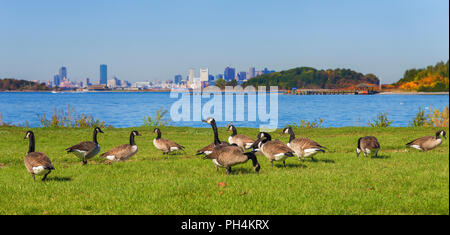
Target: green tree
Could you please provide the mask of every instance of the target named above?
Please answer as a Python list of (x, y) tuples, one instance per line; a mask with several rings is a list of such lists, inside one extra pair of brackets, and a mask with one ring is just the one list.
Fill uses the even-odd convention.
[(226, 85), (226, 81), (223, 79), (221, 78), (216, 81), (216, 86), (222, 89), (224, 89)]
[(238, 85), (238, 82), (234, 79), (226, 83), (226, 86), (233, 86), (234, 87)]

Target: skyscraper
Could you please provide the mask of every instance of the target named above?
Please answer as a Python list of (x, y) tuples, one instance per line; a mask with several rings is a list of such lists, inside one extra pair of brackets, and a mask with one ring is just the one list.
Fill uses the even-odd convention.
[(189, 71), (189, 78), (188, 83), (189, 81), (192, 85), (194, 83), (195, 75), (195, 71), (192, 67)]
[(224, 78), (227, 82), (228, 81), (235, 79), (235, 69), (228, 66), (225, 69), (224, 74)]
[(182, 75), (175, 75), (174, 78), (174, 83), (176, 84), (180, 84), (182, 80)]
[(208, 68), (206, 69), (200, 69), (200, 81), (203, 82), (207, 82), (209, 78), (209, 70)]
[(55, 87), (60, 85), (61, 78), (60, 80), (59, 74), (55, 74), (57, 75), (54, 75), (53, 80), (53, 84)]
[(99, 84), (107, 85), (107, 66), (108, 65), (102, 64), (100, 66), (100, 79)]
[(239, 72), (237, 75), (238, 79), (237, 80), (241, 81), (246, 80), (246, 72), (242, 71), (243, 72)]
[(91, 85), (90, 80), (89, 78), (85, 78), (83, 82), (83, 87), (87, 87)]
[(249, 70), (247, 76), (248, 79), (255, 77), (255, 68), (253, 67), (249, 67)]
[(59, 69), (59, 77), (60, 81), (65, 80), (63, 79), (67, 79), (67, 68), (63, 66)]

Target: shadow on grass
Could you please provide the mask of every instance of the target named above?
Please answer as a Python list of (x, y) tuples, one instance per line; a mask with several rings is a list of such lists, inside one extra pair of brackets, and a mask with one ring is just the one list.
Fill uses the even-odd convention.
[(63, 182), (69, 181), (73, 180), (69, 177), (60, 177), (56, 176), (54, 177), (49, 177), (44, 181), (52, 181)]
[[(247, 168), (233, 168), (232, 166), (232, 171), (230, 175), (230, 176), (232, 175), (249, 174), (253, 174), (258, 175), (259, 173), (254, 170), (253, 167)], [(225, 168), (219, 168), (219, 170), (217, 172), (218, 175), (222, 175), (226, 176), (227, 175), (226, 170)], [(264, 170), (261, 167), (260, 172)], [(214, 171), (215, 172), (216, 172), (215, 168)]]
[(390, 158), (390, 156), (384, 155), (380, 155), (371, 157), (373, 159), (386, 159)]
[[(330, 163), (334, 164), (335, 162), (334, 160), (324, 159), (319, 159), (313, 158), (315, 159), (309, 159), (310, 162), (314, 162), (316, 163), (321, 162), (326, 163)], [(304, 159), (303, 161), (305, 161)]]
[[(286, 163), (286, 168), (307, 168), (307, 166), (303, 164), (299, 163), (300, 164)], [(283, 164), (274, 164), (274, 167), (281, 168), (285, 168)]]

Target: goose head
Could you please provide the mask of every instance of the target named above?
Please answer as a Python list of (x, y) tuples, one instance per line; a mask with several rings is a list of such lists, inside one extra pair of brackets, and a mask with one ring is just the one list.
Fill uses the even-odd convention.
[(154, 134), (158, 134), (161, 133), (161, 132), (159, 128), (155, 128), (153, 131)]
[(97, 133), (104, 133), (99, 127), (95, 127), (94, 131)]
[(258, 150), (264, 142), (272, 140), (271, 139), (271, 135), (265, 132), (259, 132), (257, 136), (257, 140), (255, 141), (251, 147), (253, 149), (252, 152), (258, 151)]
[(436, 137), (438, 137), (443, 136), (446, 140), (446, 132), (443, 130), (441, 130), (436, 133)]
[(34, 137), (34, 133), (31, 131), (27, 131), (25, 136), (24, 139), (28, 139), (32, 137), (33, 135)]
[(233, 131), (233, 129), (235, 129), (234, 125), (228, 124), (227, 125), (227, 131)]
[(292, 129), (291, 127), (287, 127), (283, 129), (281, 133), (281, 135), (286, 134), (291, 134), (289, 133), (293, 130)]
[(141, 136), (141, 135), (138, 131), (134, 130), (133, 130), (131, 134), (134, 136)]
[(205, 120), (203, 120), (201, 121), (209, 124), (211, 124), (215, 123), (215, 119), (211, 117), (210, 117)]

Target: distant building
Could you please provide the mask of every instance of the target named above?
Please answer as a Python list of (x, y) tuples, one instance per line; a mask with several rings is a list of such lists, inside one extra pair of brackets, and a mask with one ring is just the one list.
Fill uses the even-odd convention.
[(209, 83), (210, 82), (215, 80), (214, 76), (213, 75), (209, 75), (208, 78)]
[(265, 69), (261, 72), (264, 74), (268, 74), (276, 72), (273, 70), (268, 70), (267, 68), (263, 68)]
[(235, 80), (240, 81), (246, 80), (246, 77), (247, 73), (243, 71), (239, 72), (237, 75), (237, 79)]
[(106, 85), (107, 85), (107, 65), (103, 64), (101, 64), (100, 67), (100, 77), (99, 84)]
[(59, 76), (60, 82), (64, 80), (65, 79), (67, 79), (67, 68), (63, 66), (59, 69)]
[(180, 84), (182, 81), (182, 75), (175, 75), (174, 78), (174, 83), (176, 84)]
[(125, 80), (124, 79), (121, 83), (121, 86), (125, 88), (130, 87), (131, 87), (131, 83)]
[(55, 87), (60, 85), (61, 80), (59, 76), (59, 74), (55, 74), (57, 75), (54, 75), (53, 79), (53, 83)]
[(108, 88), (112, 88), (112, 89), (120, 86), (120, 80), (119, 80), (115, 77), (111, 78), (113, 79), (108, 80), (107, 85)]
[(89, 78), (85, 78), (83, 82), (83, 87), (87, 87), (93, 84), (90, 83), (90, 79)]
[(223, 79), (223, 74), (218, 74), (217, 76), (216, 74), (215, 80), (222, 79)]
[(194, 83), (195, 77), (195, 71), (192, 67), (189, 71), (189, 77), (188, 82), (190, 83)]
[(135, 82), (133, 85), (133, 87), (138, 88), (146, 89), (151, 87), (151, 82), (147, 82), (149, 81), (145, 82)]
[(63, 79), (60, 83), (59, 87), (69, 89), (74, 88), (74, 84), (71, 82), (66, 78), (64, 79)]
[(255, 68), (253, 67), (249, 67), (249, 70), (247, 75), (247, 79), (249, 79), (255, 77)]
[(224, 78), (226, 81), (230, 81), (234, 79), (235, 79), (235, 69), (228, 66), (225, 69), (224, 74)]
[(200, 69), (200, 82), (207, 82), (209, 79), (209, 70), (208, 68), (206, 69)]
[(108, 87), (107, 86), (102, 84), (97, 84), (99, 85), (94, 85), (88, 86), (87, 90), (88, 89), (90, 91), (103, 91), (108, 90)]

